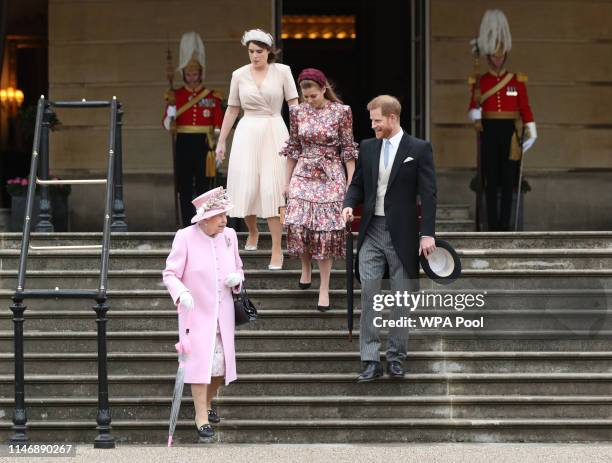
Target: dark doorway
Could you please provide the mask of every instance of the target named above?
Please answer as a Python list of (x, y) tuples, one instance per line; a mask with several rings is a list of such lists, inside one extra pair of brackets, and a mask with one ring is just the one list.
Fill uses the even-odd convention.
[(283, 0), (281, 10), (286, 19), (295, 16), (311, 17), (315, 18), (341, 16), (354, 18), (354, 38), (330, 39), (286, 38), (280, 42), (283, 53), (283, 62), (291, 66), (295, 78), (303, 68), (312, 67), (321, 69), (335, 86), (339, 95), (344, 102), (352, 107), (354, 118), (354, 134), (356, 140), (373, 137), (366, 105), (369, 100), (379, 94), (390, 94), (399, 98), (403, 106), (402, 123), (405, 130), (410, 130), (411, 52), (410, 9), (411, 2), (406, 0)]
[(41, 94), (48, 95), (48, 48), (47, 41), (48, 4), (47, 0), (22, 0), (7, 2), (7, 7), (3, 10), (4, 34), (0, 34), (3, 52), (0, 91), (12, 89), (11, 95), (19, 89), (21, 97), (19, 103), (4, 98), (0, 103), (0, 208), (10, 207), (10, 198), (6, 190), (6, 180), (16, 177), (24, 177), (28, 175), (32, 144), (35, 108), (38, 98)]

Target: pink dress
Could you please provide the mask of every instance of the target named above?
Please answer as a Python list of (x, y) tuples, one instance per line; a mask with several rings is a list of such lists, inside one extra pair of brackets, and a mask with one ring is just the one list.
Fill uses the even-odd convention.
[[(238, 249), (236, 233), (231, 227), (213, 237), (206, 235), (196, 224), (180, 230), (176, 233), (163, 275), (163, 280), (173, 300), (178, 305), (180, 294), (189, 289), (194, 300), (195, 308), (188, 312), (179, 309), (179, 338), (182, 342), (188, 335), (191, 352), (187, 354), (185, 364), (185, 384), (210, 384), (212, 376), (225, 376), (225, 385), (237, 379), (234, 341), (235, 319), (232, 290), (224, 285), (225, 278), (231, 273), (238, 272), (244, 275)], [(189, 335), (184, 333), (189, 327)]]
[(329, 102), (322, 108), (315, 108), (305, 103), (290, 107), (290, 138), (280, 154), (297, 160), (289, 186), (287, 208), (285, 214), (285, 225), (287, 229), (288, 254), (295, 256), (305, 253), (311, 254), (313, 259), (325, 259), (345, 256), (345, 224), (341, 217), (342, 205), (346, 188), (346, 176), (343, 163), (357, 158), (358, 150), (353, 138), (352, 127), (352, 113), (350, 107), (339, 103)]
[(299, 98), (290, 67), (279, 63), (270, 63), (266, 76), (258, 87), (251, 72), (251, 65), (246, 65), (234, 71), (232, 75), (228, 105), (243, 108), (244, 114), (237, 126), (233, 137), (228, 167), (227, 191), (235, 207), (228, 212), (231, 217), (243, 217), (253, 215), (264, 218), (278, 217), (278, 207), (284, 205), (283, 190), (285, 170), (285, 160), (277, 155), (289, 136), (281, 114), (283, 102)]

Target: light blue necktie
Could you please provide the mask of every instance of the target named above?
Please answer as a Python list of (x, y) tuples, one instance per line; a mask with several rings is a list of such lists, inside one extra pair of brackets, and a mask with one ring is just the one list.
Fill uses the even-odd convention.
[(384, 165), (385, 169), (387, 169), (390, 153), (390, 141), (385, 139), (384, 143), (383, 154)]

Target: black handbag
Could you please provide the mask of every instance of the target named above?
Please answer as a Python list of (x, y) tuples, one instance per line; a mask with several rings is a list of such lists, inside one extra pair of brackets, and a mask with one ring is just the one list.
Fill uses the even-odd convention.
[(234, 295), (235, 323), (236, 326), (242, 325), (256, 320), (257, 316), (257, 309), (253, 303), (249, 298), (244, 285), (239, 293)]

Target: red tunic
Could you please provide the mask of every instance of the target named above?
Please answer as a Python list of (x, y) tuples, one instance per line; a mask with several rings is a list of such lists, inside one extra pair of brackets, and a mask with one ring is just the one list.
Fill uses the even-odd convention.
[[(220, 128), (222, 124), (224, 114), (221, 105), (221, 99), (215, 91), (209, 91), (206, 95), (190, 108), (177, 117), (176, 123), (178, 132), (192, 133), (205, 132), (214, 128)], [(184, 86), (174, 91), (177, 111), (204, 90), (204, 87), (200, 87), (193, 91)], [(166, 110), (163, 114), (165, 118)]]
[[(483, 119), (495, 118), (504, 119), (515, 119), (520, 115), (523, 123), (533, 122), (534, 118), (528, 101), (528, 97), (525, 82), (526, 78), (522, 75), (515, 74), (507, 84), (480, 104), (474, 99), (474, 92), (476, 85), (471, 85), (471, 95), (469, 109), (475, 109), (481, 106), (483, 114)], [(503, 71), (498, 75), (492, 71), (490, 71), (480, 77), (479, 84), (480, 95), (484, 95), (490, 89), (502, 81), (507, 74), (507, 71)]]

